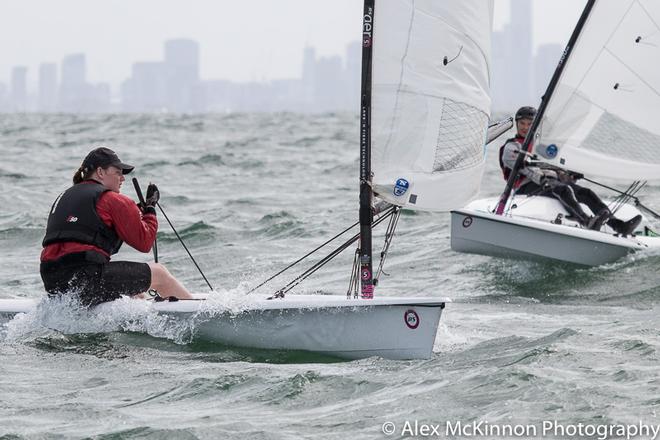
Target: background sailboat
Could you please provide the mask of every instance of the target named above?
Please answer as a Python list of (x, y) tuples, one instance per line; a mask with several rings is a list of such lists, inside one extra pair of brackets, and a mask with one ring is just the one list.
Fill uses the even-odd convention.
[[(656, 217), (656, 213), (646, 208), (634, 195), (644, 186), (644, 181), (660, 179), (660, 126), (656, 123), (660, 110), (660, 6), (654, 1), (626, 1), (616, 2), (599, 0), (588, 2), (550, 85), (525, 143), (533, 143), (538, 158), (553, 166), (581, 173), (590, 178), (602, 177), (625, 183), (628, 187), (609, 206), (620, 218), (629, 219), (642, 211)], [(475, 201), (464, 209), (455, 211), (452, 218), (452, 248), (458, 251), (508, 257), (552, 259), (586, 265), (597, 265), (614, 261), (631, 252), (660, 247), (660, 240), (651, 234), (651, 224), (645, 219), (633, 237), (619, 237), (606, 225), (601, 232), (581, 229), (577, 223), (565, 218), (569, 215), (557, 200), (547, 197), (507, 196), (501, 198)], [(505, 215), (491, 215), (499, 207)], [(634, 200), (637, 207), (625, 203)]]

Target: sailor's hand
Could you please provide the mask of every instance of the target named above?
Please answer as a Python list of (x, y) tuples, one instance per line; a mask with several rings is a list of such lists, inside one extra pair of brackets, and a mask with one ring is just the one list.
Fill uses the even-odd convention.
[(557, 174), (559, 180), (564, 183), (572, 183), (575, 181), (574, 177), (570, 174), (562, 171), (558, 171)]
[(151, 183), (148, 186), (146, 196), (145, 204), (148, 206), (154, 206), (158, 203), (160, 196), (158, 188), (155, 184)]
[(548, 191), (552, 189), (552, 185), (551, 183), (553, 179), (550, 178), (546, 176), (542, 176), (540, 180), (540, 185), (544, 191)]
[(147, 190), (145, 203), (145, 207), (143, 211), (146, 215), (146, 213), (156, 214), (155, 206), (156, 206), (159, 200), (160, 196), (159, 191), (156, 185), (151, 182), (148, 186)]

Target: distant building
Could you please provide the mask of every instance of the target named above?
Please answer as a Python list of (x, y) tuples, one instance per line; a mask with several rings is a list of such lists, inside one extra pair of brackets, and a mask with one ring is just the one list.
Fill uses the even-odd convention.
[(346, 52), (346, 62), (345, 77), (346, 97), (347, 101), (345, 104), (347, 109), (358, 111), (360, 105), (361, 81), (361, 72), (362, 46), (360, 42), (356, 41), (347, 45)]
[(314, 103), (315, 97), (316, 73), (316, 53), (314, 48), (308, 46), (303, 49), (302, 81), (303, 93), (303, 98), (305, 109), (312, 109)]
[(53, 112), (57, 110), (57, 97), (58, 93), (57, 74), (57, 66), (53, 63), (42, 63), (39, 68), (38, 89), (38, 105), (37, 110), (43, 112)]
[(528, 0), (511, 0), (510, 4), (511, 12), (511, 19), (510, 30), (512, 33), (511, 44), (516, 56), (512, 61), (515, 65), (516, 79), (517, 87), (519, 98), (516, 103), (516, 107), (530, 104), (532, 100), (533, 68), (532, 61), (533, 57), (532, 42), (532, 1)]
[(21, 66), (17, 66), (12, 69), (11, 76), (10, 105), (12, 111), (19, 112), (27, 112), (27, 67)]
[(121, 94), (122, 96), (122, 110), (132, 112), (161, 112), (167, 110), (169, 102), (167, 86), (167, 71), (164, 63), (160, 62), (140, 62), (133, 64), (132, 75), (122, 86)]
[(539, 103), (557, 66), (563, 52), (563, 47), (559, 44), (545, 44), (547, 45), (542, 45), (537, 48), (537, 53), (534, 59), (534, 102)]
[(90, 93), (88, 85), (86, 81), (86, 57), (82, 53), (65, 56), (61, 65), (61, 81), (59, 91), (59, 107), (61, 111), (75, 113), (88, 111), (88, 98)]
[(192, 112), (198, 110), (195, 105), (195, 91), (199, 86), (199, 44), (193, 40), (183, 39), (165, 41), (165, 53), (164, 66), (167, 75), (166, 82), (168, 97), (168, 110), (178, 112)]
[(315, 90), (314, 111), (324, 112), (329, 111), (339, 111), (346, 108), (344, 97), (346, 93), (346, 85), (343, 81), (345, 77), (342, 66), (342, 59), (338, 56), (333, 56), (329, 57), (323, 57), (317, 60), (315, 78)]
[(7, 87), (4, 83), (0, 83), (0, 112), (7, 112), (11, 111), (9, 104), (9, 99), (8, 94)]
[(511, 21), (499, 31), (492, 33), (492, 47), (491, 86), (492, 110), (499, 112), (513, 112), (522, 105), (539, 105), (532, 93), (533, 76), (532, 57), (532, 9), (532, 2), (528, 0), (511, 0)]

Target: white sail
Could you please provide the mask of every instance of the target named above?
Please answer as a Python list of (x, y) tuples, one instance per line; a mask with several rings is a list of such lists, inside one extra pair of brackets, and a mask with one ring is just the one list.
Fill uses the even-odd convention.
[(382, 0), (375, 3), (372, 76), (372, 164), (374, 192), (388, 202), (411, 209), (440, 211), (460, 206), (478, 193), (484, 163), (484, 146), (490, 111), (490, 39), (492, 23), (492, 0)]
[(548, 104), (540, 129), (536, 152), (557, 165), (589, 175), (604, 176), (625, 180), (641, 180), (660, 179), (660, 0), (597, 0), (565, 67), (557, 87)]

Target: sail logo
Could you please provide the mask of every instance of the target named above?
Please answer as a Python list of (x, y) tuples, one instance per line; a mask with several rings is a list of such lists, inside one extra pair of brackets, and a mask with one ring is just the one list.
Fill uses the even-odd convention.
[(371, 47), (372, 41), (373, 17), (373, 8), (369, 7), (363, 19), (363, 47), (367, 48)]
[(551, 144), (546, 147), (546, 157), (551, 158), (555, 158), (558, 152), (558, 149), (557, 145), (553, 144)]
[(404, 314), (404, 320), (407, 327), (414, 330), (415, 329), (419, 326), (420, 322), (420, 320), (419, 316), (415, 310), (409, 309)]
[(407, 191), (409, 188), (409, 183), (406, 179), (400, 178), (398, 178), (394, 186), (393, 193), (393, 194), (398, 197), (404, 195)]

